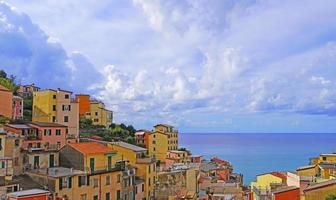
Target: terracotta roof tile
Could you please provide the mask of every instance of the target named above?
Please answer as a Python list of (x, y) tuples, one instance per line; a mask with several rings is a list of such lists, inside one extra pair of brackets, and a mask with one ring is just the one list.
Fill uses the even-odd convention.
[(82, 142), (80, 143), (73, 143), (67, 144), (70, 146), (80, 152), (84, 154), (91, 154), (106, 153), (110, 153), (114, 151), (113, 148), (105, 146), (105, 145), (99, 143), (93, 142)]

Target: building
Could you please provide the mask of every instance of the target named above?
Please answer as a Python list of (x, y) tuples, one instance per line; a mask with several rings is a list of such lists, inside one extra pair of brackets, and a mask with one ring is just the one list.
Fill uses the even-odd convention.
[(56, 123), (61, 124), (68, 127), (68, 135), (71, 135), (78, 139), (79, 135), (79, 104), (75, 100), (71, 99), (72, 92), (59, 89), (55, 90), (50, 89), (44, 90), (34, 92), (33, 97), (33, 109), (32, 122), (52, 122)]
[(135, 140), (137, 144), (138, 145), (143, 146), (143, 147), (148, 149), (149, 147), (149, 136), (151, 133), (149, 131), (145, 130), (140, 130), (135, 133)]
[(23, 98), (22, 98), (18, 96), (13, 96), (13, 102), (12, 107), (13, 105), (12, 112), (13, 112), (12, 115), (12, 119), (21, 119), (23, 116)]
[(4, 126), (4, 130), (10, 133), (13, 133), (24, 138), (22, 146), (23, 149), (27, 150), (31, 148), (35, 148), (46, 150), (57, 150), (63, 147), (66, 143), (71, 142), (75, 142), (75, 136), (68, 134), (68, 127), (64, 125), (56, 123), (42, 122), (32, 122), (24, 124), (7, 124)]
[(165, 163), (165, 168), (167, 169), (171, 167), (173, 165), (179, 163), (185, 163), (183, 164), (191, 163), (191, 159), (188, 151), (177, 150), (167, 151), (167, 155)]
[(77, 94), (76, 97), (76, 101), (79, 102), (79, 113), (81, 117), (85, 117), (87, 119), (91, 119), (94, 126), (95, 125), (99, 125), (107, 127), (113, 122), (113, 112), (107, 109), (106, 108), (104, 103), (100, 101), (96, 100), (91, 100), (89, 95), (85, 94)]
[(40, 90), (40, 88), (35, 86), (34, 82), (33, 84), (27, 85), (20, 85), (20, 86), (17, 92), (19, 93), (19, 94), (32, 96), (34, 92), (36, 92)]
[(278, 188), (276, 190), (272, 191), (272, 200), (300, 200), (300, 188), (295, 186), (286, 186), (288, 187)]
[(279, 188), (287, 187), (288, 186), (292, 186), (298, 188), (300, 188), (300, 178), (298, 175), (288, 172), (270, 172), (272, 173), (268, 173), (257, 175), (256, 181), (251, 183), (251, 192), (253, 192), (253, 196), (255, 200), (258, 200), (267, 198), (272, 195), (272, 192)]
[(90, 115), (90, 95), (84, 94), (76, 94), (75, 96), (76, 100), (79, 104), (79, 114), (81, 117), (85, 117), (86, 115)]
[(336, 195), (336, 179), (332, 179), (334, 180), (330, 180), (318, 183), (313, 184), (309, 186), (304, 189), (304, 194), (305, 200), (310, 200), (325, 199), (330, 195)]
[[(101, 199), (122, 199), (122, 179), (124, 170), (122, 165), (117, 165), (116, 159), (113, 159), (117, 152), (112, 148), (100, 143), (92, 142), (83, 142), (81, 143), (74, 143), (68, 144), (60, 150), (60, 165), (67, 168), (78, 170), (84, 173), (81, 177), (77, 177), (77, 182), (73, 183), (74, 187), (85, 185), (90, 185), (90, 187), (86, 187), (72, 194), (77, 197), (69, 198), (74, 200), (81, 199), (92, 199), (96, 200)], [(132, 181), (128, 184), (134, 184)]]
[(299, 176), (310, 177), (315, 177), (318, 173), (318, 165), (307, 165), (309, 166), (304, 166), (297, 168), (297, 170), (296, 171)]
[(199, 169), (195, 165), (183, 164), (177, 164), (173, 165), (169, 171), (159, 172), (157, 176), (157, 185), (156, 189), (157, 199), (195, 199), (199, 190), (198, 182), (199, 176)]
[(155, 130), (155, 132), (158, 132), (166, 134), (168, 137), (168, 151), (173, 150), (178, 150), (178, 131), (173, 126), (165, 124), (159, 124), (154, 126)]
[(147, 149), (130, 144), (123, 142), (112, 142), (108, 144), (108, 145), (113, 147), (118, 153), (117, 155), (119, 160), (126, 160), (133, 166), (137, 168), (136, 172), (136, 176), (140, 177), (144, 182), (144, 194), (146, 200), (155, 199), (155, 187), (157, 171), (156, 166), (156, 161), (153, 157), (149, 157), (147, 151)]
[(13, 105), (12, 107), (13, 101), (13, 95), (12, 91), (11, 91), (5, 87), (1, 85), (0, 86), (0, 116), (1, 116), (5, 117), (9, 119), (12, 118), (13, 112)]
[(49, 191), (45, 190), (37, 189), (30, 189), (32, 190), (27, 190), (19, 191), (7, 194), (7, 200), (48, 200), (49, 198)]

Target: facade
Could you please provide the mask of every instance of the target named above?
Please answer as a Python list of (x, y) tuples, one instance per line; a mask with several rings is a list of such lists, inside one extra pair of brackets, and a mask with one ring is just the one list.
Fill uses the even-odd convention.
[[(64, 147), (60, 151), (60, 162), (61, 166), (82, 171), (87, 175), (76, 179), (83, 179), (82, 182), (92, 186), (80, 191), (87, 192), (82, 194), (78, 191), (77, 198), (71, 198), (73, 199), (117, 199), (122, 199), (122, 180), (124, 168), (120, 165), (116, 165), (116, 159), (113, 157), (116, 155), (116, 151), (109, 147), (105, 145), (93, 142), (84, 142), (82, 143), (75, 143), (69, 144)], [(82, 184), (77, 183), (78, 186)]]
[(33, 111), (32, 122), (52, 122), (56, 123), (61, 124), (68, 127), (68, 131), (67, 135), (75, 138), (79, 138), (79, 105), (76, 101), (71, 99), (72, 92), (67, 91), (58, 89), (59, 90), (53, 90), (50, 89), (46, 90), (34, 92), (33, 97)]
[(305, 200), (310, 200), (325, 199), (330, 195), (335, 195), (336, 193), (336, 179), (332, 179), (334, 180), (330, 180), (314, 184), (311, 185), (304, 189), (304, 194)]
[(275, 200), (300, 200), (300, 188), (293, 186), (288, 186), (290, 187), (279, 188), (272, 192), (272, 199)]
[(21, 119), (23, 116), (23, 98), (22, 98), (18, 96), (13, 96), (13, 102), (12, 107), (13, 105), (12, 113), (13, 111), (12, 118), (13, 119)]
[(41, 89), (38, 87), (36, 87), (34, 83), (33, 84), (27, 85), (20, 85), (19, 90), (18, 88), (18, 93), (24, 95), (31, 95), (29, 96), (33, 95), (33, 93), (38, 91)]
[(0, 116), (2, 116), (10, 119), (12, 116), (13, 112), (12, 108), (13, 109), (12, 105), (13, 103), (13, 95), (11, 91), (5, 87), (1, 85), (0, 86)]
[(296, 170), (298, 175), (300, 176), (309, 177), (315, 177), (318, 173), (318, 166), (316, 165), (307, 165), (309, 166), (305, 166), (297, 168), (297, 170)]
[(178, 150), (178, 131), (173, 126), (165, 124), (159, 124), (154, 126), (155, 130), (155, 132), (160, 132), (165, 134), (168, 135), (168, 151), (173, 150)]
[(85, 117), (87, 119), (91, 119), (93, 123), (93, 125), (99, 125), (107, 127), (113, 122), (113, 112), (107, 109), (106, 108), (104, 103), (100, 101), (95, 100), (91, 100), (89, 95), (85, 94), (79, 94), (77, 95), (76, 96), (76, 100), (79, 104), (79, 113), (81, 117)]
[(89, 112), (90, 114), (90, 96), (85, 94), (76, 94), (75, 96), (76, 100), (79, 104), (79, 115), (85, 117)]
[(140, 177), (144, 182), (144, 188), (143, 190), (145, 198), (149, 200), (155, 198), (155, 187), (157, 171), (156, 166), (156, 161), (153, 157), (149, 157), (147, 153), (147, 149), (123, 142), (113, 142), (108, 144), (114, 148), (118, 153), (117, 154), (119, 160), (126, 160), (130, 163), (129, 164), (137, 168), (136, 172), (136, 176)]
[(135, 139), (137, 144), (144, 147), (148, 149), (149, 147), (149, 136), (151, 133), (149, 131), (145, 130), (140, 130), (135, 133)]
[(27, 190), (19, 191), (7, 194), (7, 200), (48, 200), (49, 198), (49, 191), (38, 189), (30, 189), (32, 190)]
[(173, 167), (168, 171), (163, 172), (159, 172), (157, 176), (157, 182), (158, 184), (156, 188), (157, 199), (181, 199), (185, 198), (190, 199), (195, 199), (199, 190), (198, 182), (199, 176), (199, 171), (197, 167), (191, 166), (187, 164), (180, 164)]
[(173, 151), (167, 151), (167, 155), (165, 163), (165, 167), (166, 169), (170, 168), (173, 164), (180, 163), (185, 163), (183, 164), (191, 163), (191, 159), (188, 151), (171, 150)]

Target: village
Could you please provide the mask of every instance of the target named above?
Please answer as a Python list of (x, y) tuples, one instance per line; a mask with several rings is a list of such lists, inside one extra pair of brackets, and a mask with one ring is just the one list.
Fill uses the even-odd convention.
[[(155, 124), (152, 130), (136, 130), (131, 126), (113, 124), (113, 111), (109, 110), (102, 101), (93, 98), (88, 94), (74, 94), (70, 91), (59, 89), (42, 89), (33, 84), (27, 85), (18, 85), (15, 90), (7, 86), (14, 83), (3, 81), (8, 84), (0, 84), (0, 200), (48, 200), (152, 200), (177, 199), (260, 200), (324, 200), (335, 199), (336, 192), (336, 153), (323, 154), (311, 159), (308, 166), (298, 167), (294, 172), (267, 172), (256, 176), (256, 181), (245, 186), (243, 174), (234, 171), (234, 166), (224, 158), (206, 158), (202, 155), (193, 155), (191, 150), (179, 146), (179, 131), (171, 125), (165, 124)], [(8, 80), (6, 76), (2, 80)]]

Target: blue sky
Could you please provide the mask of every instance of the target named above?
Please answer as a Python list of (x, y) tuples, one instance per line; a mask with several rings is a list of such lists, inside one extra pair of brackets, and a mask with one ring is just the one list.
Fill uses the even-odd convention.
[(115, 112), (115, 121), (134, 124), (138, 128), (151, 128), (153, 124), (161, 122), (174, 124), (182, 131), (189, 132), (336, 132), (336, 2), (332, 0), (317, 1), (313, 0), (292, 1), (250, 0), (155, 0), (151, 1), (143, 0), (57, 0), (9, 0), (0, 2), (0, 68), (20, 77), (22, 83), (35, 83), (44, 88), (53, 87), (60, 87), (78, 92), (89, 93), (106, 102), (107, 106)]

